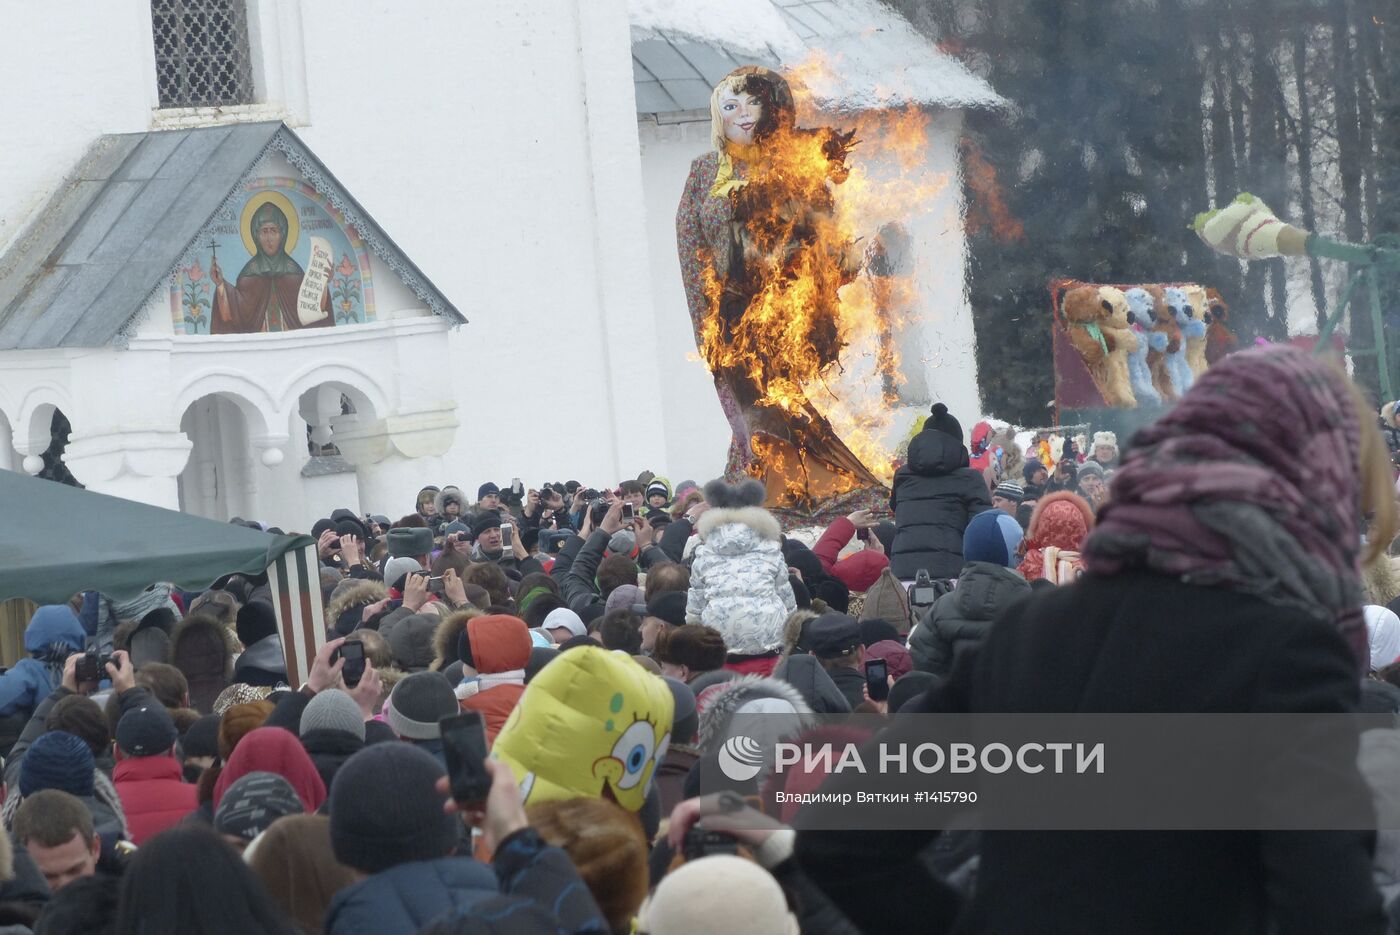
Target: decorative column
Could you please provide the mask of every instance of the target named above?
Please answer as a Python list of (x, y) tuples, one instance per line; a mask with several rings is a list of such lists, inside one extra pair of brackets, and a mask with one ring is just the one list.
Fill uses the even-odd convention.
[[(164, 431), (155, 430), (119, 431), (96, 435), (72, 435), (64, 454), (64, 461), (74, 475), (87, 489), (175, 510), (179, 509), (178, 477), (190, 456), (192, 442), (177, 429)], [(28, 469), (30, 459), (26, 457), (24, 466)]]
[(444, 473), (443, 457), (452, 444), (458, 424), (454, 404), (447, 408), (395, 414), (382, 419), (361, 423), (357, 413), (331, 418), (332, 439), (345, 459), (356, 467), (361, 512), (379, 512), (391, 515), (401, 515), (408, 511), (418, 490), (426, 484), (441, 484)]

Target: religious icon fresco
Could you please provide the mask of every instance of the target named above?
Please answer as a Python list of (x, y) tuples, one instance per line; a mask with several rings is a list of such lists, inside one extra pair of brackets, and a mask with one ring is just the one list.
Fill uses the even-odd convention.
[(360, 235), (310, 186), (294, 178), (262, 178), (249, 181), (231, 205), (197, 238), (188, 263), (178, 270), (170, 294), (176, 334), (254, 334), (358, 324), (374, 321), (374, 305), (368, 257)]

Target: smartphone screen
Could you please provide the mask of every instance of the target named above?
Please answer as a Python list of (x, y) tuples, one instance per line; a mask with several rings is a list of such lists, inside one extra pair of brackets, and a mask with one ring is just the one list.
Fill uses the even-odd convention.
[(866, 660), (865, 667), (867, 690), (869, 696), (872, 701), (883, 701), (887, 699), (889, 690), (887, 664), (885, 660), (879, 659)]
[(470, 711), (440, 719), (441, 734), (453, 799), (459, 803), (472, 804), (484, 801), (490, 789), (491, 778), (485, 767), (487, 748), (483, 719), (479, 712)]
[(352, 687), (358, 685), (364, 674), (366, 665), (364, 651), (364, 644), (357, 640), (344, 642), (338, 652), (344, 663), (341, 673), (347, 687)]
[(429, 593), (438, 594), (444, 593), (443, 576), (434, 576), (428, 578), (428, 589)]
[(635, 508), (633, 504), (626, 502), (622, 505), (621, 516), (623, 523), (630, 523), (634, 521), (635, 515)]
[(513, 526), (510, 524), (502, 524), (500, 528), (501, 539), (503, 548), (509, 548), (512, 543)]

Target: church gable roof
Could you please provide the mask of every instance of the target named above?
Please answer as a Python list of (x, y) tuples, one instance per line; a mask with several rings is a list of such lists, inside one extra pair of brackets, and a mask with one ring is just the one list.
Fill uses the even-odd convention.
[(1008, 105), (989, 84), (918, 32), (898, 12), (875, 0), (629, 0), (637, 113), (652, 114), (708, 110), (711, 90), (726, 73), (745, 63), (777, 68), (801, 66), (814, 54), (826, 59), (830, 68), (806, 75), (816, 104), (833, 113), (912, 105), (997, 110)]
[(155, 290), (168, 289), (171, 275), (195, 241), (268, 152), (276, 148), (357, 227), (367, 246), (435, 313), (459, 323), (466, 319), (405, 256), (292, 131), (277, 121), (201, 128), (107, 135), (97, 140), (32, 222), (0, 259), (0, 350), (64, 347), (100, 347), (119, 340)]

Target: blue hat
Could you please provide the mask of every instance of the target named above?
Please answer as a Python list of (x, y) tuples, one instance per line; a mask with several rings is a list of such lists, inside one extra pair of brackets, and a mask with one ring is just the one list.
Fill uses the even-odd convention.
[(1016, 564), (1018, 549), (1024, 535), (1022, 528), (1014, 518), (1000, 510), (993, 509), (977, 514), (966, 527), (963, 540), (963, 557), (965, 562), (985, 562), (1009, 568)]
[(82, 798), (92, 797), (94, 787), (94, 757), (87, 743), (75, 735), (64, 731), (52, 731), (40, 736), (31, 746), (21, 762), (19, 783), (21, 795), (27, 796), (44, 789), (55, 789)]
[(485, 482), (478, 488), (477, 499), (479, 503), (487, 495), (500, 493), (500, 489), (494, 482)]

